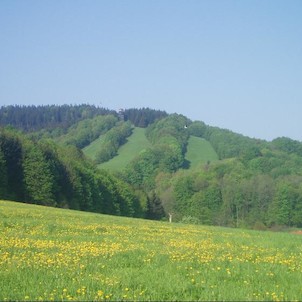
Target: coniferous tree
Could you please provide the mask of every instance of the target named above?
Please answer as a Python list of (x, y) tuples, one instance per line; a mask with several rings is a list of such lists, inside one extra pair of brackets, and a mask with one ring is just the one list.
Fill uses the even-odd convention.
[(161, 202), (159, 197), (158, 197), (154, 191), (152, 191), (147, 201), (147, 207), (146, 218), (149, 219), (155, 220), (159, 220), (165, 216), (165, 213)]

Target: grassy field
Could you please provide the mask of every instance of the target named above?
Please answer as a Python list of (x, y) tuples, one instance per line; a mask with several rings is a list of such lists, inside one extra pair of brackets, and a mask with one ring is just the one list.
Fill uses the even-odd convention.
[(187, 160), (190, 162), (190, 167), (195, 167), (200, 164), (203, 163), (207, 163), (205, 162), (210, 161), (212, 162), (218, 160), (218, 156), (211, 144), (207, 141), (205, 139), (193, 136), (190, 136), (188, 143), (187, 152), (185, 158)]
[(126, 143), (120, 147), (118, 151), (118, 155), (112, 159), (98, 166), (100, 167), (100, 168), (112, 170), (120, 170), (124, 169), (129, 162), (135, 157), (144, 149), (150, 146), (150, 143), (145, 136), (145, 130), (146, 129), (142, 128), (135, 127), (131, 136), (128, 138)]
[(100, 136), (99, 138), (95, 140), (87, 146), (84, 148), (82, 150), (85, 155), (93, 160), (95, 160), (97, 152), (100, 150), (103, 139), (104, 136)]
[(175, 224), (110, 216), (30, 205), (4, 201), (0, 201), (0, 300), (170, 300), (238, 300), (242, 301), (301, 300), (302, 294), (302, 236), (293, 234), (261, 232), (222, 228)]

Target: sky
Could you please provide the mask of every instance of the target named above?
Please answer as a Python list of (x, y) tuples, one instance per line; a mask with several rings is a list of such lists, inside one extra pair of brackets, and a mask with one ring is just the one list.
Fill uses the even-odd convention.
[(184, 115), (194, 121), (202, 121), (209, 125), (227, 129), (250, 137), (268, 140), (283, 136), (302, 141), (302, 0), (122, 0), (42, 0), (0, 0), (0, 105), (91, 104), (115, 110), (122, 108), (141, 108), (146, 107)]

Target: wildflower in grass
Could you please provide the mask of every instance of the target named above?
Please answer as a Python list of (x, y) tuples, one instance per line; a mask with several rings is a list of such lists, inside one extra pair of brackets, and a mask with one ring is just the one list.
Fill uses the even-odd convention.
[[(241, 231), (227, 233), (220, 229), (218, 233), (213, 228), (197, 227), (186, 229), (175, 224), (173, 227), (158, 223), (154, 226), (148, 222), (135, 221), (135, 226), (116, 225), (111, 217), (100, 219), (91, 224), (85, 219), (76, 219), (77, 223), (68, 223), (66, 219), (59, 219), (55, 216), (50, 215), (52, 225), (56, 221), (63, 225), (56, 227), (57, 233), (50, 237), (48, 225), (36, 227), (36, 219), (31, 233), (21, 232), (23, 225), (14, 224), (14, 228), (4, 228), (0, 226), (0, 279), (15, 276), (31, 270), (38, 280), (36, 289), (27, 289), (29, 283), (25, 280), (10, 292), (8, 287), (1, 288), (0, 300), (14, 300), (21, 287), (23, 300), (77, 300), (105, 300), (118, 299), (146, 300), (152, 298), (156, 301), (165, 293), (167, 299), (175, 297), (189, 300), (200, 295), (200, 300), (220, 300), (225, 296), (230, 300), (236, 298), (245, 300), (293, 300), (301, 294), (299, 284), (302, 277), (302, 257), (300, 245), (295, 249), (296, 241), (285, 234), (281, 234), (289, 243), (277, 249), (270, 236), (251, 233), (253, 240), (245, 239)], [(136, 259), (140, 266), (141, 279), (128, 283), (137, 271), (119, 269), (119, 263), (137, 268)], [(169, 278), (171, 293), (161, 288), (156, 288), (159, 282), (152, 274), (157, 271), (161, 272), (160, 278), (163, 283)], [(190, 288), (191, 296), (182, 296), (181, 285)], [(240, 298), (237, 291), (235, 297), (231, 295), (235, 281), (240, 287)], [(249, 245), (247, 240), (260, 243), (256, 245)], [(26, 221), (30, 220), (32, 214), (26, 214)], [(94, 292), (89, 291), (83, 285), (89, 286)], [(30, 299), (24, 299), (25, 293)], [(265, 240), (261, 237), (266, 237), (270, 240)], [(216, 280), (222, 280), (219, 285)], [(293, 247), (290, 251), (287, 246)]]

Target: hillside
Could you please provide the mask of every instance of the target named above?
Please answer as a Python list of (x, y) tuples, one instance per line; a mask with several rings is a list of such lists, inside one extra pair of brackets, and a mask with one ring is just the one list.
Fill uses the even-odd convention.
[(96, 155), (100, 148), (103, 142), (104, 138), (104, 136), (100, 136), (100, 137), (90, 143), (89, 145), (82, 149), (82, 150), (85, 155), (86, 156), (91, 159), (94, 160), (96, 159)]
[(212, 301), (216, 300), (235, 301), (299, 300), (301, 296), (302, 267), (301, 262), (301, 236), (284, 233), (259, 232), (216, 227), (196, 226), (104, 215), (18, 203), (0, 200), (0, 287), (0, 301), (59, 301), (66, 300), (81, 301), (120, 300), (151, 301)]
[[(285, 137), (277, 138), (271, 142), (250, 138), (229, 130), (207, 125), (201, 121), (193, 121), (180, 114), (169, 114), (147, 108), (121, 110), (119, 113), (104, 109), (84, 106), (16, 107), (12, 106), (0, 109), (0, 119), (5, 127), (0, 127), (0, 198), (4, 199), (112, 214), (158, 219), (166, 219), (171, 212), (175, 221), (185, 221), (200, 224), (261, 229), (292, 227), (302, 227), (302, 143)], [(12, 129), (13, 124), (21, 130)]]
[(188, 142), (187, 151), (185, 155), (185, 159), (189, 162), (189, 168), (193, 168), (201, 164), (203, 164), (209, 162), (213, 162), (218, 160), (218, 156), (217, 154), (209, 142), (202, 138), (190, 135)]
[[(145, 129), (141, 128), (135, 127), (131, 136), (128, 138), (126, 143), (119, 148), (117, 156), (106, 162), (98, 165), (99, 168), (112, 170), (113, 171), (121, 171), (141, 152), (147, 148), (151, 146), (145, 135)], [(189, 163), (189, 167), (192, 168), (196, 167), (197, 165), (218, 160), (218, 156), (213, 148), (209, 142), (202, 138), (194, 136), (190, 136), (188, 142), (187, 151), (185, 154), (185, 158)], [(102, 144), (102, 136), (94, 141), (89, 145), (83, 149), (85, 155), (93, 160), (96, 158), (96, 154), (99, 150)]]
[[(98, 165), (99, 168), (113, 170), (113, 171), (120, 170), (124, 169), (130, 161), (136, 157), (141, 151), (149, 147), (151, 143), (147, 139), (145, 135), (145, 129), (143, 128), (135, 127), (132, 134), (128, 137), (126, 143), (119, 148), (117, 156), (114, 157), (108, 161), (104, 163)], [(96, 155), (102, 146), (103, 136), (101, 136), (83, 149), (84, 154), (91, 159), (94, 160), (96, 159)]]

